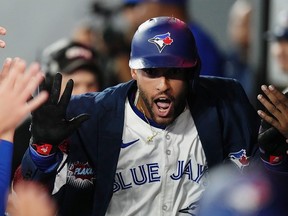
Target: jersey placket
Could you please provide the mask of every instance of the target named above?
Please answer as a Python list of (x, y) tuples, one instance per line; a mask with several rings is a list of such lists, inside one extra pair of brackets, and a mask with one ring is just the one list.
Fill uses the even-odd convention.
[(162, 135), (162, 139), (163, 145), (162, 149), (163, 153), (163, 165), (162, 163), (163, 168), (163, 172), (161, 184), (161, 202), (160, 200), (161, 206), (160, 205), (161, 211), (161, 215), (166, 216), (166, 215), (170, 215), (172, 214), (173, 206), (174, 183), (170, 177), (173, 172), (173, 168), (177, 162), (177, 158), (175, 158), (175, 154), (174, 154), (172, 146), (173, 142), (172, 135), (169, 130), (165, 130), (165, 131)]

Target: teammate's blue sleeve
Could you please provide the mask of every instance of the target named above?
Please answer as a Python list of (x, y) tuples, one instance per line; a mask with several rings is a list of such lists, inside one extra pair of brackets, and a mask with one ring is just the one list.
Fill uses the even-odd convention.
[(12, 157), (13, 149), (13, 145), (11, 142), (4, 140), (0, 140), (0, 214), (3, 216), (6, 208), (7, 198), (9, 190), (10, 179), (11, 175)]

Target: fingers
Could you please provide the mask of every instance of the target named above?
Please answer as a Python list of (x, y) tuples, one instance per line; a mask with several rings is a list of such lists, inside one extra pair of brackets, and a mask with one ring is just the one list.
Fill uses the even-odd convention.
[(66, 108), (70, 100), (73, 88), (74, 83), (73, 80), (70, 79), (67, 83), (63, 93), (59, 102), (59, 106), (64, 107), (62, 108)]
[[(44, 80), (44, 76), (40, 70), (40, 67), (38, 63), (32, 63), (29, 67), (27, 71), (24, 74), (23, 72), (23, 76), (18, 76), (16, 81), (14, 82), (16, 83), (14, 87), (14, 88), (20, 92), (25, 89), (25, 90), (28, 89), (32, 90), (30, 92), (24, 91), (21, 92), (24, 93), (29, 93), (30, 95), (31, 96), (40, 83), (38, 82)], [(37, 86), (34, 85), (37, 84)]]
[(287, 108), (288, 102), (288, 98), (282, 93), (276, 89), (275, 88), (275, 87), (271, 85), (268, 88), (266, 85), (262, 85), (261, 88), (264, 93), (265, 93), (269, 100), (262, 96), (264, 95), (259, 94), (257, 98), (264, 106), (275, 118), (280, 119), (282, 116), (284, 112), (285, 114), (288, 110), (288, 106)]
[(0, 35), (5, 35), (7, 31), (4, 27), (0, 26)]
[(0, 73), (0, 83), (1, 85), (1, 81), (7, 76), (9, 70), (12, 63), (12, 58), (6, 58), (6, 59), (3, 64), (2, 69)]
[(264, 85), (261, 89), (263, 88), (265, 92), (265, 93), (274, 105), (281, 111), (285, 111), (287, 109), (288, 103), (288, 99), (282, 92), (277, 90), (273, 85), (269, 85), (268, 88)]
[(61, 90), (62, 76), (60, 73), (57, 73), (55, 76), (52, 87), (51, 92), (51, 94), (49, 100), (52, 104), (57, 104), (58, 102)]
[[(6, 30), (5, 28), (0, 26), (0, 35), (5, 35), (7, 31)], [(6, 43), (2, 40), (0, 40), (0, 48), (4, 48), (6, 45)]]
[[(29, 68), (27, 72), (23, 75), (22, 80), (19, 80), (19, 84), (18, 82), (16, 86), (15, 84), (15, 88), (18, 88), (21, 92), (18, 97), (22, 97), (24, 101), (26, 101), (31, 98), (31, 97), (38, 87), (43, 81), (44, 80), (44, 76), (42, 72), (40, 71), (40, 67), (38, 63), (32, 63)], [(33, 111), (46, 101), (48, 98), (48, 92), (44, 91), (43, 91), (34, 98), (27, 103), (27, 108), (30, 112)]]
[(278, 128), (280, 127), (280, 123), (272, 117), (268, 115), (263, 111), (262, 110), (258, 110), (257, 112), (260, 117), (273, 126), (273, 127)]
[(262, 85), (260, 89), (264, 92), (268, 99), (266, 99), (263, 95), (259, 94), (257, 98), (263, 105), (267, 110), (270, 113), (266, 113), (261, 110), (257, 111), (260, 117), (277, 129), (286, 137), (288, 137), (288, 98), (282, 92), (278, 91), (275, 87), (271, 85), (268, 88), (266, 85)]
[(31, 112), (38, 108), (40, 106), (46, 101), (47, 101), (47, 100), (49, 96), (48, 92), (44, 91), (41, 92), (34, 98), (27, 103), (27, 109)]
[(15, 92), (15, 94), (19, 94), (19, 97), (24, 99), (26, 101), (31, 97), (33, 93), (37, 88), (44, 78), (44, 76), (40, 70), (40, 66), (36, 63), (32, 63), (27, 71), (25, 73), (26, 65), (26, 64), (24, 60), (17, 58), (15, 58), (12, 62), (12, 63), (6, 65), (4, 70), (7, 75), (5, 75), (5, 82), (4, 80), (0, 88), (5, 88)]
[(8, 75), (3, 76), (1, 81), (0, 88), (0, 102), (1, 106), (0, 113), (0, 120), (1, 124), (0, 129), (2, 133), (7, 133), (14, 132), (15, 128), (26, 118), (29, 113), (34, 110), (42, 104), (48, 97), (48, 93), (46, 92), (41, 93), (37, 98), (31, 99), (33, 93), (37, 88), (39, 84), (43, 81), (44, 77), (39, 68), (41, 68), (36, 64), (32, 64), (26, 72), (26, 65), (25, 61), (18, 58), (12, 60), (11, 64), (4, 65), (3, 71)]
[(17, 80), (22, 78), (26, 68), (26, 62), (23, 60), (19, 58), (14, 58), (13, 61), (12, 61), (6, 76), (5, 78), (5, 82), (2, 83), (3, 88), (11, 89), (14, 88), (15, 83)]
[(5, 48), (6, 44), (5, 42), (6, 41), (0, 40), (0, 48)]
[(287, 111), (288, 100), (285, 95), (277, 90), (276, 90), (274, 86), (271, 85), (268, 87), (264, 85), (261, 86), (262, 91), (266, 94), (270, 101), (266, 100), (262, 95), (258, 95), (258, 98), (259, 100), (271, 114), (277, 118), (281, 118), (281, 114)]
[(90, 118), (90, 115), (88, 114), (81, 114), (74, 118), (69, 121), (70, 122), (69, 127), (69, 131), (75, 131), (75, 129), (77, 129), (82, 123)]

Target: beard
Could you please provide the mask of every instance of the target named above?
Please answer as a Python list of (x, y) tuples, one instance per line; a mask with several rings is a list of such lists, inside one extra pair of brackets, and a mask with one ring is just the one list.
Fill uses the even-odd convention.
[[(186, 87), (175, 99), (175, 97), (168, 93), (164, 93), (160, 92), (158, 95), (165, 95), (171, 101), (172, 107), (170, 112), (168, 116), (166, 117), (162, 117), (156, 116), (153, 110), (153, 106), (155, 106), (155, 102), (153, 98), (149, 98), (145, 91), (139, 86), (138, 85), (140, 99), (142, 100), (145, 106), (145, 107), (149, 114), (151, 119), (158, 124), (162, 126), (166, 126), (170, 124), (183, 112), (186, 105), (186, 100), (187, 94)], [(157, 97), (157, 95), (156, 96), (153, 97)]]

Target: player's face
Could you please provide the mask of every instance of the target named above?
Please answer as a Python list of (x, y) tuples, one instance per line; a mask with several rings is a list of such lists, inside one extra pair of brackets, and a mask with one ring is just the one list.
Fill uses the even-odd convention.
[(174, 121), (177, 116), (183, 111), (186, 104), (187, 87), (189, 78), (188, 75), (192, 73), (187, 71), (187, 70), (171, 68), (170, 69), (162, 68), (157, 68), (155, 69), (150, 69), (132, 70), (132, 75), (133, 79), (137, 80), (137, 83), (139, 91), (139, 100), (137, 104), (139, 108), (144, 110), (145, 114), (148, 118), (153, 119), (157, 123), (161, 125), (167, 125)]

